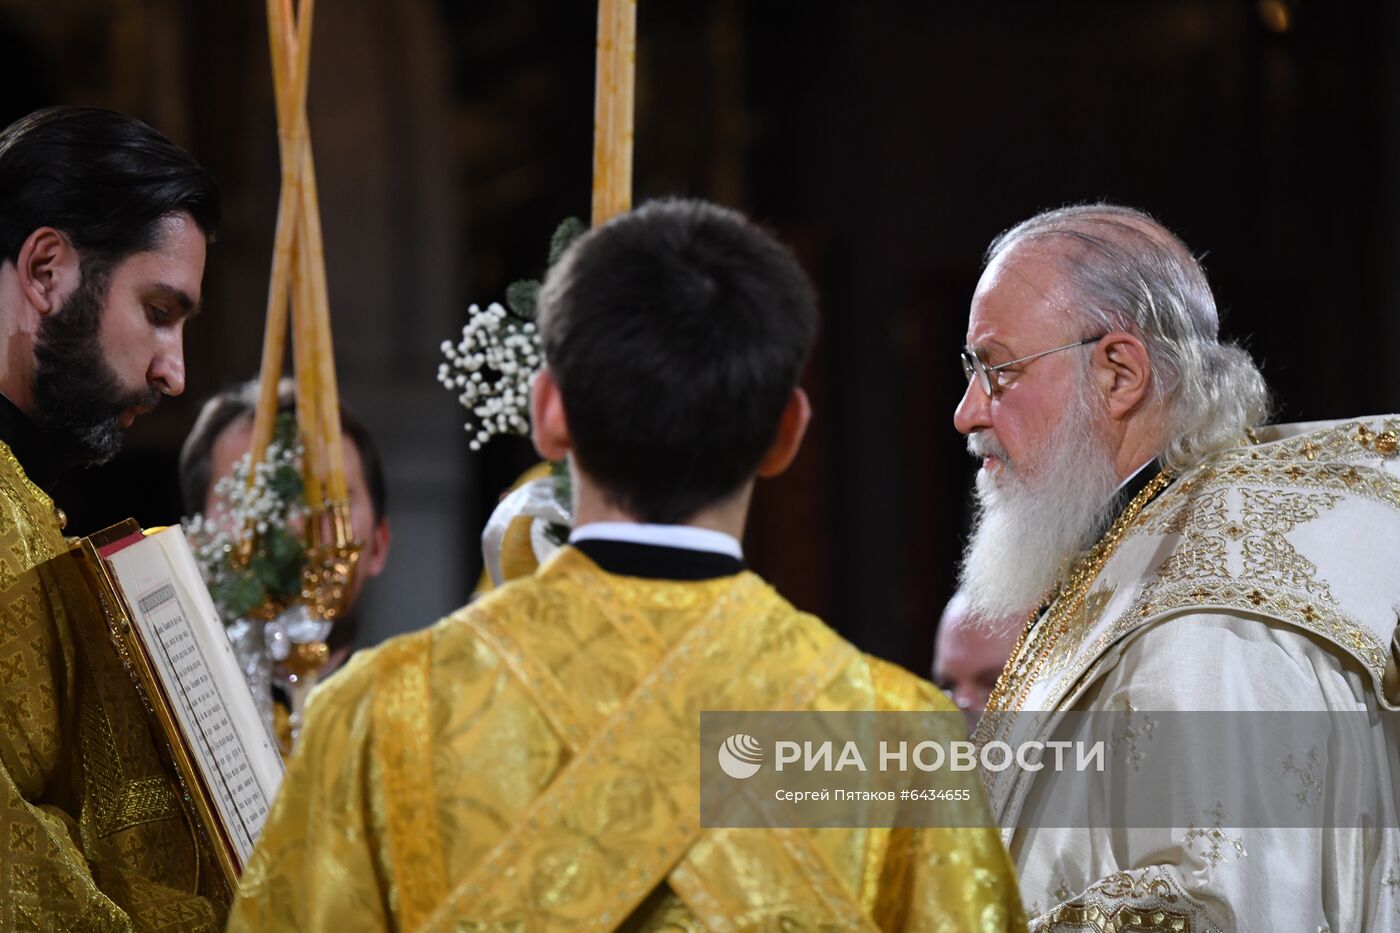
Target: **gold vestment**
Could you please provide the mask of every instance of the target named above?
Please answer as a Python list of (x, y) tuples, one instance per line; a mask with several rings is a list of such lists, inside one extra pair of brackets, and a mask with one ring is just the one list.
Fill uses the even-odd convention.
[(699, 709), (953, 710), (932, 686), (893, 666), (861, 654), (815, 618), (798, 612), (750, 572), (692, 583), (607, 575), (577, 549), (564, 548), (532, 576), (506, 585), (429, 629), (362, 653), (313, 697), (301, 743), (241, 885), (231, 930), (493, 929), (546, 930), (1022, 930), (1024, 923), (1013, 874), (994, 828), (948, 829), (703, 830), (698, 825)]
[(130, 676), (104, 635), (99, 609), (80, 581), (50, 498), (30, 481), (8, 447), (0, 442), (0, 930), (182, 931), (219, 929), (225, 907), (200, 895), (207, 884), (218, 884), (198, 846)]

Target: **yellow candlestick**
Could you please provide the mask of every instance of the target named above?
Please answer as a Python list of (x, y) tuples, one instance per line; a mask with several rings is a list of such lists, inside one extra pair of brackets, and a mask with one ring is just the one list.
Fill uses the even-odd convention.
[[(293, 123), (302, 131), (297, 141), (299, 166), (299, 211), (298, 242), (302, 259), (298, 266), (299, 274), (305, 277), (306, 301), (299, 305), (305, 326), (302, 331), (308, 343), (309, 353), (303, 358), (316, 369), (313, 378), (317, 393), (313, 416), (304, 427), (304, 436), (314, 436), (317, 449), (314, 465), (307, 468), (328, 500), (345, 500), (349, 496), (345, 479), (337, 383), (335, 373), (329, 314), (329, 301), (319, 204), (311, 142), (306, 127), (303, 97), (303, 112), (294, 116)], [(298, 62), (305, 69), (309, 39), (309, 0), (303, 0), (297, 34), (290, 30), (290, 0), (282, 0), (283, 44), (280, 54), (284, 61)]]
[(304, 447), (303, 460), (304, 492), (307, 507), (313, 510), (322, 504), (324, 498), (323, 481), (325, 459), (323, 445), (324, 437), (320, 430), (321, 416), (319, 408), (318, 367), (315, 358), (315, 344), (307, 307), (311, 301), (309, 278), (305, 273), (305, 258), (302, 252), (302, 238), (298, 238), (296, 257), (300, 275), (295, 276), (297, 285), (293, 310), (293, 349), (297, 396), (297, 419)]
[(326, 498), (332, 500), (347, 500), (348, 494), (345, 472), (338, 394), (329, 310), (329, 304), (319, 206), (309, 138), (303, 147), (303, 166), (301, 180), (302, 213), (304, 237), (308, 252), (307, 264), (310, 323), (321, 408), (321, 434), (324, 440), (324, 475)]
[(260, 377), (258, 406), (255, 412), (252, 446), (252, 462), (262, 462), (274, 431), (277, 405), (277, 387), (285, 357), (288, 309), (294, 274), (292, 251), (299, 227), (301, 152), (306, 135), (305, 102), (309, 76), (309, 56), (295, 54), (298, 46), (309, 51), (314, 0), (304, 0), (294, 28), (290, 0), (267, 0), (269, 36), (277, 111), (282, 183), (274, 245)]
[(636, 38), (636, 0), (600, 0), (598, 21), (592, 222), (597, 226), (630, 209), (631, 201)]

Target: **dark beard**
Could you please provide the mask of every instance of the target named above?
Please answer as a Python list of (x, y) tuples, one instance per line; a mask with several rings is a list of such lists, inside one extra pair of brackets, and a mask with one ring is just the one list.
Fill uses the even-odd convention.
[(109, 461), (121, 446), (120, 415), (134, 408), (153, 408), (162, 396), (157, 390), (148, 388), (134, 392), (127, 391), (103, 354), (100, 342), (100, 325), (109, 276), (84, 263), (80, 283), (58, 312), (44, 317), (39, 324), (35, 352), (36, 363), (32, 384), (35, 423), (63, 463), (100, 464)]

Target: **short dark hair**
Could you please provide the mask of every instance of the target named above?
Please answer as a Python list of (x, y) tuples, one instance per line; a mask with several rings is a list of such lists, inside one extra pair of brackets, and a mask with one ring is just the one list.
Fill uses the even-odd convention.
[[(256, 409), (259, 383), (251, 381), (226, 388), (206, 401), (182, 447), (179, 458), (179, 482), (185, 513), (190, 514), (203, 511), (213, 479), (211, 474), (213, 445), (225, 429), (239, 420), (252, 418)], [(387, 488), (379, 452), (367, 428), (355, 414), (342, 404), (341, 409), (342, 430), (355, 446), (362, 464), (376, 523), (387, 517)], [(295, 411), (294, 384), (285, 378), (279, 385), (278, 413)]]
[(731, 494), (754, 475), (772, 441), (815, 338), (817, 315), (811, 284), (792, 255), (772, 237), (736, 212), (700, 201), (673, 199), (652, 202), (582, 236), (551, 270), (541, 295), (539, 325), (547, 363), (560, 389), (576, 462), (615, 505), (644, 522), (680, 523)]
[(0, 132), (0, 260), (17, 261), (22, 244), (36, 228), (49, 225), (69, 236), (87, 268), (103, 270), (129, 255), (156, 247), (159, 220), (170, 214), (186, 210), (207, 239), (214, 238), (220, 219), (220, 197), (214, 178), (187, 153), (141, 121), (127, 115), (99, 108), (63, 106), (40, 110), (23, 117)]

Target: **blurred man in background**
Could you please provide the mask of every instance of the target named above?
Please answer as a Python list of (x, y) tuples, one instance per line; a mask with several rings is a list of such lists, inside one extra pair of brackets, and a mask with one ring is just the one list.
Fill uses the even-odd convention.
[[(378, 449), (364, 424), (343, 405), (341, 411), (347, 490), (349, 495), (353, 535), (363, 545), (342, 616), (337, 617), (327, 641), (330, 652), (322, 677), (338, 668), (354, 649), (359, 627), (355, 609), (365, 583), (382, 572), (388, 557), (391, 533), (387, 509), (387, 489)], [(232, 474), (235, 465), (250, 451), (258, 385), (250, 381), (227, 389), (206, 400), (180, 452), (179, 469), (181, 493), (186, 514), (214, 512), (218, 501), (216, 489), (219, 480)], [(279, 413), (295, 412), (294, 386), (288, 379), (279, 386)]]
[(987, 620), (972, 613), (967, 595), (959, 589), (946, 605), (937, 628), (932, 679), (966, 715), (970, 728), (974, 728), (1023, 628), (1029, 610), (993, 620)]

